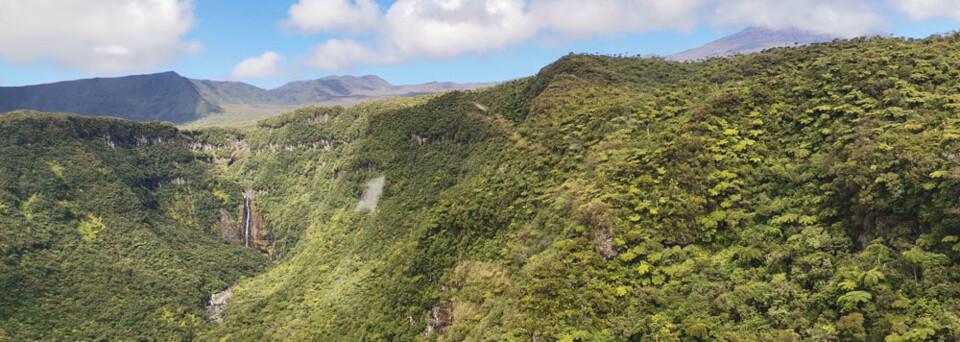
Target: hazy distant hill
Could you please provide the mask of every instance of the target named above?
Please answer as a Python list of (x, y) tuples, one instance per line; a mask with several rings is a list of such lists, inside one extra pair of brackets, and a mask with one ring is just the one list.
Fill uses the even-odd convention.
[(377, 76), (370, 75), (361, 77), (345, 76), (333, 76), (315, 80), (291, 82), (278, 88), (267, 90), (240, 82), (197, 80), (192, 80), (204, 97), (223, 104), (302, 106), (321, 103), (366, 100), (379, 98), (413, 96), (437, 92), (479, 88), (490, 84), (429, 83), (418, 85), (395, 86)]
[(773, 30), (759, 27), (749, 27), (737, 33), (707, 44), (701, 47), (685, 51), (665, 57), (670, 60), (681, 61), (692, 61), (718, 57), (724, 57), (739, 54), (746, 54), (758, 52), (775, 47), (798, 46), (807, 45), (820, 42), (829, 42), (836, 38), (829, 35), (814, 34), (796, 29)]
[(0, 112), (22, 109), (78, 113), (86, 115), (105, 116), (148, 121), (168, 121), (180, 124), (199, 122), (228, 123), (251, 121), (287, 111), (297, 107), (320, 104), (331, 105), (340, 104), (347, 105), (375, 99), (413, 96), (437, 92), (479, 88), (490, 84), (429, 83), (420, 85), (395, 86), (376, 76), (338, 76), (309, 81), (296, 81), (275, 89), (268, 90), (240, 82), (193, 80), (181, 76), (174, 72), (113, 78), (97, 78), (21, 87), (0, 87)]
[(21, 87), (0, 87), (0, 112), (22, 109), (78, 113), (87, 115), (106, 116), (148, 121), (169, 121), (179, 123), (193, 121), (209, 113), (219, 111), (218, 106), (202, 96), (191, 81), (173, 72), (133, 76), (117, 78), (97, 78)]

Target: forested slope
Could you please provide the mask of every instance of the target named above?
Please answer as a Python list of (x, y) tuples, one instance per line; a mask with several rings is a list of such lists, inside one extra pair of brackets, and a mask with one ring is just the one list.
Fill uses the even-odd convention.
[(206, 164), (200, 162), (173, 125), (33, 112), (14, 112), (0, 115), (0, 295), (0, 340), (188, 340), (199, 330), (212, 325), (202, 313), (207, 296), (263, 269), (269, 259), (256, 251), (222, 243), (212, 229), (220, 217), (219, 208), (236, 208), (241, 202), (239, 186), (208, 177)]
[[(341, 113), (335, 123), (314, 124), (328, 109), (308, 109), (261, 125), (260, 138), (309, 145), (318, 129), (342, 132), (343, 145), (330, 160), (291, 150), (241, 161), (238, 171), (269, 192), (276, 212), (303, 206), (300, 241), (279, 266), (237, 288), (235, 300), (226, 307), (226, 323), (205, 337), (326, 340), (885, 340), (891, 341), (954, 340), (960, 337), (958, 192), (960, 123), (957, 115), (960, 36), (914, 41), (879, 39), (846, 41), (693, 64), (571, 55), (544, 69), (538, 76), (478, 92), (449, 94), (397, 110)], [(352, 210), (364, 180), (386, 176), (384, 197), (374, 214)], [(288, 164), (283, 180), (265, 176)], [(294, 215), (276, 214), (274, 220), (285, 221)]]
[[(349, 108), (306, 108), (242, 129), (212, 128), (177, 135), (203, 151), (194, 157), (215, 159), (202, 176), (247, 192), (271, 233), (258, 247), (277, 259), (273, 268), (238, 283), (225, 307), (223, 324), (202, 324), (189, 331), (201, 340), (329, 340), (742, 341), (950, 341), (960, 339), (960, 116), (960, 35), (922, 40), (859, 39), (694, 63), (570, 55), (543, 69), (537, 76), (481, 90), (371, 103)], [(382, 197), (374, 210), (356, 210), (368, 181), (380, 177), (386, 179)], [(4, 219), (23, 210), (32, 191), (9, 191)], [(5, 181), (21, 190), (40, 183)], [(13, 159), (42, 166), (34, 155)], [(212, 215), (216, 205), (197, 210)]]

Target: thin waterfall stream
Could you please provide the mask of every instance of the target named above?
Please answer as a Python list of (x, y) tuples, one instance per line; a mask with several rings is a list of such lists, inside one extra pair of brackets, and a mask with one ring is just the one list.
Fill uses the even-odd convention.
[(250, 247), (250, 227), (252, 218), (251, 207), (251, 199), (252, 195), (251, 191), (247, 191), (243, 193), (244, 201), (243, 217), (244, 225), (244, 241), (245, 247)]

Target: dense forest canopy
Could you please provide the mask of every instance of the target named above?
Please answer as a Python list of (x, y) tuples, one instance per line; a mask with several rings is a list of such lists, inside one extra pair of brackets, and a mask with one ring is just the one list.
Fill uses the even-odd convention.
[[(490, 340), (523, 341), (954, 341), (960, 336), (960, 35), (914, 40), (877, 38), (849, 40), (692, 63), (572, 54), (544, 68), (538, 75), (481, 90), (375, 102), (347, 108), (305, 108), (243, 128), (212, 128), (182, 131), (170, 125), (25, 112), (0, 115), (0, 338), (53, 340), (99, 339), (427, 341)], [(220, 324), (201, 316), (208, 296), (234, 285)], [(256, 218), (253, 249), (223, 231), (250, 214)], [(383, 193), (374, 209), (357, 209), (370, 180), (383, 178)]]

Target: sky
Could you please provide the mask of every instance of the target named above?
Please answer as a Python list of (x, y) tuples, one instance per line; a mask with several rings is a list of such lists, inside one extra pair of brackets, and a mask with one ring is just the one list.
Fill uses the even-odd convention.
[(935, 33), (954, 32), (960, 24), (960, 0), (268, 0), (1, 0), (0, 5), (0, 86), (16, 86), (92, 77), (106, 77), (172, 71), (190, 78), (241, 81), (271, 89), (293, 80), (313, 79), (333, 75), (377, 75), (394, 84), (414, 84), (434, 81), (495, 82), (533, 75), (541, 68), (567, 53), (666, 55), (697, 47), (752, 25), (776, 29), (794, 27), (815, 33), (852, 37), (882, 32), (899, 36), (921, 38)]

